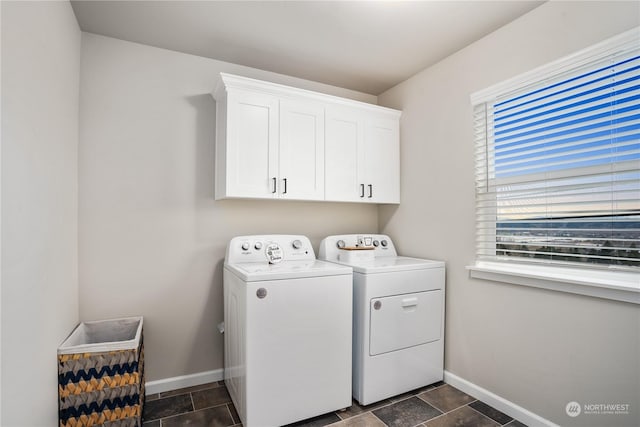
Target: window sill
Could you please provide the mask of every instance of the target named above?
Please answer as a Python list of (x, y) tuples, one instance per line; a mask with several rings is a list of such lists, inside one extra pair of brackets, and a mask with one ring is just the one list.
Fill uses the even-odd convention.
[(640, 304), (640, 274), (626, 271), (609, 271), (550, 266), (543, 266), (494, 262), (479, 262), (466, 268), (470, 271), (470, 277), (474, 278), (515, 284), (608, 299), (636, 304)]

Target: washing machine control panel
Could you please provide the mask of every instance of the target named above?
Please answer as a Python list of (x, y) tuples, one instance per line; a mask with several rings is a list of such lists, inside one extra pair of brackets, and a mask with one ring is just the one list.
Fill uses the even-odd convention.
[(351, 235), (344, 235), (330, 236), (324, 239), (320, 245), (319, 258), (330, 260), (339, 260), (341, 254), (346, 251), (363, 250), (370, 257), (397, 256), (397, 253), (391, 239), (387, 235), (369, 234), (353, 234)]
[(315, 254), (310, 241), (306, 236), (298, 235), (254, 235), (250, 236), (239, 236), (232, 239), (227, 248), (226, 263), (249, 262), (263, 262), (271, 264), (276, 264), (283, 261), (308, 260), (315, 260)]

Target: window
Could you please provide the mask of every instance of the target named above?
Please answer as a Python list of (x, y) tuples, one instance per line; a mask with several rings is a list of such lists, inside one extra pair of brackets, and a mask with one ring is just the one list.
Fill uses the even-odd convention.
[(518, 262), (591, 266), (640, 271), (640, 44), (638, 28), (634, 30), (538, 70), (473, 95), (476, 156), (477, 257), (479, 261)]

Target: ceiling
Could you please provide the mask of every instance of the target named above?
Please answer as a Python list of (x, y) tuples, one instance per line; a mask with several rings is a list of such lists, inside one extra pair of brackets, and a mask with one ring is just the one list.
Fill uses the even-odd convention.
[(216, 59), (377, 95), (540, 5), (542, 1), (475, 1), (71, 1), (81, 30), (129, 41)]

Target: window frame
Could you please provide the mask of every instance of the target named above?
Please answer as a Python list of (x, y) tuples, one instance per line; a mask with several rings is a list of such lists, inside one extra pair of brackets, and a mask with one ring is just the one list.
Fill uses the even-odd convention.
[[(613, 265), (609, 267), (586, 265), (541, 264), (522, 262), (515, 260), (476, 260), (474, 264), (467, 267), (470, 277), (474, 278), (522, 285), (640, 304), (640, 272), (626, 269), (620, 269)], [(640, 27), (636, 27), (623, 33), (570, 55), (470, 95), (471, 106), (489, 102), (501, 95), (589, 64), (593, 62), (640, 45)], [(486, 171), (488, 177), (491, 164), (487, 160)], [(476, 182), (476, 197), (482, 192)], [(488, 158), (492, 154), (487, 152), (483, 154)]]

